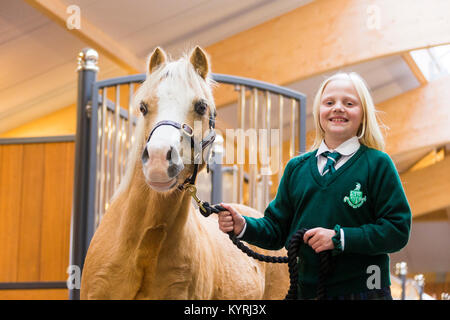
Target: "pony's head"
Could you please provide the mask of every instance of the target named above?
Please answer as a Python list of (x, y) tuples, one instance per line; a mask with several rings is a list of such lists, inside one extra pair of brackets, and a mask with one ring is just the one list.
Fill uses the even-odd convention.
[(138, 124), (136, 137), (142, 168), (146, 183), (153, 189), (159, 192), (164, 192), (174, 189), (192, 175), (196, 164), (198, 171), (202, 169), (208, 159), (211, 146), (215, 136), (214, 123), (216, 112), (211, 88), (213, 81), (209, 78), (210, 64), (207, 55), (198, 45), (190, 53), (175, 61), (169, 61), (164, 51), (158, 47), (149, 56), (147, 67), (147, 78), (141, 86), (135, 96), (135, 106), (139, 107), (140, 117)]

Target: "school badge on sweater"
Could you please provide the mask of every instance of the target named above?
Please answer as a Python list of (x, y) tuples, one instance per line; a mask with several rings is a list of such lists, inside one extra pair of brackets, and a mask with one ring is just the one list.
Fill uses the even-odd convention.
[(344, 197), (343, 201), (350, 205), (351, 207), (356, 209), (357, 208), (361, 207), (366, 200), (366, 196), (363, 196), (363, 194), (361, 190), (361, 184), (357, 182), (356, 185), (355, 189), (350, 191), (350, 195)]

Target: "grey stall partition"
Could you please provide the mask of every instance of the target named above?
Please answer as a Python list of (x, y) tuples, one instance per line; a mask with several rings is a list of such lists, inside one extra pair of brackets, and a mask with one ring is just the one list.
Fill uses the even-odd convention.
[[(78, 58), (78, 87), (75, 173), (71, 230), (70, 267), (81, 274), (85, 257), (94, 232), (109, 204), (110, 197), (119, 184), (121, 177), (125, 170), (126, 157), (134, 141), (134, 129), (136, 118), (125, 108), (120, 105), (120, 94), (126, 91), (128, 98), (128, 108), (131, 104), (135, 87), (145, 80), (146, 74), (141, 74), (96, 81), (98, 56), (95, 50), (88, 48), (81, 51)], [(245, 126), (245, 117), (247, 112), (251, 128), (271, 128), (270, 115), (275, 106), (272, 102), (276, 98), (278, 105), (279, 129), (283, 128), (283, 117), (286, 109), (285, 100), (290, 101), (290, 157), (294, 156), (295, 143), (302, 154), (306, 149), (306, 97), (299, 92), (283, 87), (251, 79), (221, 74), (212, 74), (212, 78), (219, 83), (235, 86), (237, 93), (239, 119), (238, 124), (243, 130)], [(215, 162), (212, 166), (210, 199), (213, 204), (222, 201), (222, 151), (215, 148)], [(263, 205), (268, 203), (268, 181), (255, 165), (251, 170), (248, 181), (251, 194), (249, 205), (256, 206), (252, 198), (257, 198), (256, 184), (263, 185)], [(68, 286), (70, 299), (80, 299), (79, 280), (69, 274)], [(242, 194), (244, 179), (243, 165), (238, 166), (238, 185), (233, 187), (238, 191), (238, 201), (243, 202)], [(258, 119), (259, 108), (264, 107), (265, 120)], [(114, 90), (115, 98), (112, 102), (107, 97), (108, 90)], [(279, 143), (283, 142), (282, 130), (280, 130)], [(261, 94), (264, 98), (261, 105), (258, 98)], [(246, 100), (249, 100), (250, 108), (246, 110)], [(282, 154), (278, 160), (283, 163)]]

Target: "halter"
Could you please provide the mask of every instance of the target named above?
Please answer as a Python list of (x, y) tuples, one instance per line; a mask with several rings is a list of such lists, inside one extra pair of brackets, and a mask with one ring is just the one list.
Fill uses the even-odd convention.
[[(166, 125), (174, 127), (179, 130), (181, 130), (182, 135), (186, 137), (190, 140), (191, 147), (191, 151), (194, 155), (194, 169), (192, 175), (188, 178), (181, 184), (177, 187), (181, 190), (185, 189), (185, 185), (194, 185), (198, 171), (199, 164), (196, 161), (200, 155), (200, 153), (196, 153), (197, 150), (201, 150), (201, 154), (209, 146), (214, 142), (216, 135), (214, 128), (215, 128), (215, 113), (214, 116), (209, 118), (209, 127), (210, 131), (208, 135), (202, 140), (198, 143), (193, 135), (193, 129), (189, 125), (185, 123), (181, 124), (177, 122), (170, 120), (163, 120), (157, 123), (153, 128), (148, 138), (147, 143), (149, 142), (154, 132), (158, 127)], [(207, 164), (207, 169), (209, 173), (209, 164)]]

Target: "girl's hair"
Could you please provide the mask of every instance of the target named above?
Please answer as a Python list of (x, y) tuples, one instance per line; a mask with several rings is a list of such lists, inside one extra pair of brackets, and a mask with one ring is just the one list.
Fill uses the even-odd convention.
[(310, 150), (316, 150), (320, 145), (322, 140), (324, 139), (325, 133), (320, 124), (319, 112), (322, 95), (327, 84), (334, 80), (341, 79), (350, 80), (353, 84), (359, 96), (363, 113), (363, 117), (361, 125), (357, 132), (357, 136), (360, 142), (365, 145), (372, 148), (383, 151), (385, 146), (384, 140), (376, 114), (377, 112), (367, 85), (363, 78), (354, 72), (348, 73), (339, 72), (323, 81), (314, 99), (313, 106), (313, 114), (315, 126), (315, 140)]

